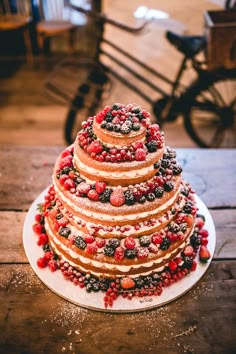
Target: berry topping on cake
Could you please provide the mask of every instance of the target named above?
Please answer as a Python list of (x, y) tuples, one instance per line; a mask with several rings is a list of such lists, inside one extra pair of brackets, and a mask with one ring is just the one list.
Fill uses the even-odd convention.
[(115, 189), (111, 194), (110, 197), (110, 201), (112, 205), (117, 207), (122, 206), (125, 202), (125, 197), (122, 189), (120, 188)]

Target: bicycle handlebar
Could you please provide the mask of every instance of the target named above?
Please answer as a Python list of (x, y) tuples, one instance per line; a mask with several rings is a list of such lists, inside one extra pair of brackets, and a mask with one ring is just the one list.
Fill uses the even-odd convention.
[(135, 34), (138, 34), (144, 30), (148, 23), (152, 22), (151, 21), (150, 19), (145, 21), (144, 22), (141, 26), (137, 27), (133, 27), (129, 26), (118, 21), (116, 21), (110, 18), (105, 15), (92, 10), (87, 10), (81, 7), (77, 6), (71, 4), (71, 8), (95, 19), (96, 20), (100, 21), (103, 24), (107, 23), (113, 25), (113, 26), (125, 31), (128, 32)]

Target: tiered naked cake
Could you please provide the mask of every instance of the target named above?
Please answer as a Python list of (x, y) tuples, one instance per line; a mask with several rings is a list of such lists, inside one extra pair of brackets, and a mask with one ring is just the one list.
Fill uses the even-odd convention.
[[(197, 211), (191, 187), (181, 177), (182, 168), (177, 164), (175, 151), (164, 144), (164, 135), (157, 124), (150, 124), (149, 113), (139, 107), (132, 105), (115, 104), (105, 107), (103, 111), (83, 122), (82, 129), (78, 134), (73, 145), (64, 150), (56, 162), (53, 174), (53, 184), (45, 198), (43, 215), (37, 217), (45, 229), (41, 230), (47, 235), (38, 243), (45, 246), (45, 256), (39, 259), (38, 265), (42, 267), (49, 265), (51, 269), (61, 268), (65, 276), (89, 291), (106, 291), (105, 303), (110, 305), (120, 292), (130, 297), (140, 294), (146, 295), (150, 293), (159, 295), (163, 287), (179, 279), (196, 268), (195, 256), (200, 244), (204, 247), (201, 236), (196, 230), (196, 223), (199, 231), (204, 224), (203, 219), (196, 216)], [(209, 255), (206, 249), (201, 258), (208, 259)], [(109, 286), (114, 290), (114, 285), (117, 291), (109, 291)], [(54, 259), (56, 254), (60, 260)]]

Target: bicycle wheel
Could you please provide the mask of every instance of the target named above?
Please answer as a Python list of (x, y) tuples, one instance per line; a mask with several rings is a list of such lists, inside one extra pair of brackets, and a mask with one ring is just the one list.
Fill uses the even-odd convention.
[(200, 147), (213, 148), (236, 148), (236, 69), (232, 70), (221, 70), (203, 75), (192, 85), (186, 94), (187, 104), (184, 115), (184, 124), (187, 131), (191, 137)]
[(80, 82), (77, 89), (76, 93), (70, 103), (69, 109), (66, 117), (64, 129), (64, 136), (67, 143), (70, 144), (74, 141), (77, 132), (80, 130), (82, 121), (86, 120), (89, 116), (93, 116), (96, 112), (98, 108), (102, 103), (103, 97), (110, 92), (111, 84), (110, 80), (103, 67), (97, 64), (93, 63), (87, 63), (82, 67), (83, 77), (81, 74)]

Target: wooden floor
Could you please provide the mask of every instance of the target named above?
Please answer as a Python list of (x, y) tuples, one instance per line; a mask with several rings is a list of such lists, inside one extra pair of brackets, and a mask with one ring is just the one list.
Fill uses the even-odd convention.
[[(8, 61), (8, 67), (1, 61), (0, 80), (0, 144), (35, 145), (66, 145), (63, 134), (65, 118), (68, 111), (68, 104), (64, 102), (59, 102), (50, 97), (45, 89), (45, 82), (62, 60), (66, 59), (64, 55), (56, 55), (54, 51), (52, 56), (43, 62), (36, 58), (33, 64), (22, 62), (16, 66), (13, 61)], [(180, 62), (182, 56), (167, 43), (164, 37), (166, 29), (195, 34), (201, 34), (203, 30), (203, 12), (207, 9), (219, 8), (211, 2), (202, 0), (181, 0), (181, 7), (178, 0), (167, 1), (159, 0), (157, 8), (170, 14), (170, 19), (166, 21), (160, 20), (152, 21), (147, 30), (141, 36), (135, 36), (110, 27), (106, 29), (106, 38), (111, 39), (147, 64), (161, 71), (169, 77), (173, 78)], [(103, 11), (114, 18), (134, 26), (138, 24), (132, 16), (135, 9), (143, 3), (137, 0), (130, 1), (125, 3), (117, 0), (104, 0)], [(152, 107), (136, 94), (114, 79), (111, 95), (101, 102), (101, 106), (114, 102), (120, 102), (127, 103), (132, 102), (142, 106), (152, 113)], [(164, 129), (166, 136), (167, 144), (177, 147), (194, 147), (195, 145), (187, 135), (182, 126), (181, 116), (177, 122), (166, 125)], [(67, 83), (72, 91), (76, 89), (78, 71), (68, 78)], [(151, 92), (139, 82), (137, 82), (149, 96), (156, 100), (159, 96), (156, 92)], [(145, 6), (157, 7), (157, 2), (145, 0)], [(132, 76), (124, 72), (119, 68), (115, 68), (132, 80)], [(141, 73), (145, 75), (142, 68), (133, 66)], [(168, 89), (163, 83), (157, 81), (157, 85), (161, 84), (163, 88)], [(192, 72), (184, 80), (192, 79)], [(60, 80), (60, 71), (57, 71), (57, 79)], [(116, 64), (107, 62), (114, 68)], [(78, 60), (79, 54), (73, 59)], [(82, 116), (81, 121), (87, 118)]]

